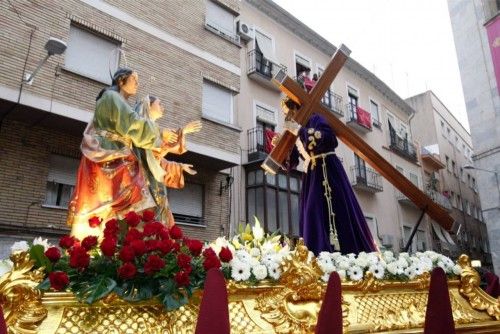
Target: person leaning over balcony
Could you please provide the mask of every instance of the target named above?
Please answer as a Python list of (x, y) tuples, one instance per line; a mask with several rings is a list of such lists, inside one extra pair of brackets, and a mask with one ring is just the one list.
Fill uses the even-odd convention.
[(78, 171), (76, 185), (69, 206), (67, 222), (72, 228), (71, 234), (79, 238), (89, 235), (101, 235), (104, 224), (97, 228), (89, 228), (88, 219), (96, 216), (106, 220), (117, 216), (121, 217), (129, 211), (139, 212), (157, 206), (147, 186), (144, 169), (148, 166), (141, 165), (134, 152), (134, 147), (148, 150), (160, 148), (162, 141), (157, 132), (153, 122), (139, 116), (130, 106), (127, 102), (128, 98), (136, 94), (138, 86), (138, 76), (136, 72), (128, 68), (119, 68), (113, 76), (111, 86), (104, 89), (97, 96), (94, 116), (85, 129), (81, 146), (82, 157)]

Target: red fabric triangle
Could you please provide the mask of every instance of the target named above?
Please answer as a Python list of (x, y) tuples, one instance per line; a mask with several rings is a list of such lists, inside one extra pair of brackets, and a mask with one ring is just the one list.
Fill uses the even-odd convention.
[(429, 292), (424, 328), (424, 334), (454, 334), (455, 330), (448, 288), (446, 275), (443, 269), (438, 267), (432, 271), (430, 283)]
[(485, 278), (487, 282), (487, 287), (485, 291), (490, 295), (495, 298), (498, 298), (500, 294), (500, 282), (499, 277), (492, 273), (493, 272), (488, 272), (485, 274)]
[(1, 305), (0, 306), (0, 334), (7, 334), (7, 328), (6, 323)]
[(212, 268), (207, 273), (206, 279), (197, 322), (195, 334), (230, 334), (230, 328), (228, 304), (228, 297), (225, 279), (222, 273), (219, 269)]
[(343, 334), (343, 323), (341, 301), (341, 283), (340, 278), (337, 272), (334, 272), (330, 275), (326, 291), (318, 317), (315, 333), (318, 334)]

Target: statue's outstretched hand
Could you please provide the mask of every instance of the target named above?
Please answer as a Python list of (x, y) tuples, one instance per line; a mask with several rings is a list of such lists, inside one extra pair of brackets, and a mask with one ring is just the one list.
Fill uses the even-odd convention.
[(191, 175), (196, 175), (197, 173), (198, 172), (191, 168), (194, 166), (191, 164), (186, 164), (182, 163), (181, 166), (182, 164), (182, 170), (187, 173)]
[(193, 133), (199, 132), (201, 130), (202, 126), (202, 125), (201, 121), (197, 120), (198, 121), (193, 121), (187, 124), (183, 129), (184, 134)]
[(169, 143), (172, 144), (177, 142), (178, 140), (178, 134), (174, 131), (167, 129), (165, 129), (162, 134), (162, 138), (165, 143)]

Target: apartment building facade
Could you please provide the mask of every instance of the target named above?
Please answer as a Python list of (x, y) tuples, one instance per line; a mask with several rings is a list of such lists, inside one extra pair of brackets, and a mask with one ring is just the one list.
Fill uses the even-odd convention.
[(482, 215), (481, 203), (477, 185), (477, 172), (471, 168), (474, 154), (471, 136), (432, 91), (427, 91), (421, 94), (408, 98), (407, 101), (416, 111), (415, 115), (411, 122), (414, 137), (419, 143), (422, 149), (422, 158), (424, 166), (440, 166), (433, 170), (429, 168), (424, 168), (424, 174), (425, 190), (446, 208), (454, 219), (462, 225), (454, 241), (455, 245), (443, 241), (438, 228), (433, 231), (433, 242), (436, 248), (444, 252), (459, 253), (468, 253), (474, 259), (480, 260), (484, 266), (491, 267), (492, 263), (490, 254), (487, 230)]
[[(298, 236), (298, 200), (300, 185), (300, 170), (289, 174), (283, 172), (276, 176), (265, 175), (259, 167), (266, 155), (270, 134), (283, 131), (283, 116), (279, 105), (283, 96), (269, 79), (280, 70), (285, 70), (290, 77), (297, 77), (304, 69), (310, 69), (311, 73), (321, 75), (335, 49), (333, 45), (271, 1), (249, 1), (242, 2), (238, 27), (245, 27), (245, 31), (238, 30), (243, 40), (240, 60), (242, 72), (241, 81), (241, 92), (237, 97), (240, 113), (242, 153), (242, 165), (237, 178), (241, 206), (235, 208), (235, 221), (245, 222), (252, 221), (254, 215), (271, 231), (277, 229), (292, 236)], [(413, 144), (409, 120), (413, 117), (414, 110), (384, 83), (353, 59), (349, 59), (331, 86), (322, 101), (330, 110), (421, 189), (423, 185), (417, 147)], [(342, 161), (366, 217), (375, 240), (381, 249), (391, 249), (399, 252), (404, 246), (420, 216), (420, 211), (400, 192), (341, 142), (336, 151)], [(429, 226), (421, 223), (410, 249), (411, 251), (430, 249), (432, 240)], [(358, 109), (368, 112), (371, 119), (368, 125), (358, 118)]]
[[(210, 240), (229, 232), (231, 168), (240, 164), (238, 114), (238, 106), (233, 102), (240, 89), (240, 49), (238, 35), (225, 33), (224, 27), (239, 15), (240, 2), (235, 0), (153, 3), (149, 1), (74, 1), (4, 2), (0, 3), (0, 20), (2, 28), (0, 62), (0, 240), (2, 257), (8, 254), (10, 245), (18, 239), (28, 240), (39, 235), (54, 239), (70, 230), (65, 224), (68, 200), (75, 183), (75, 177), (80, 157), (79, 147), (85, 125), (91, 120), (97, 93), (110, 82), (110, 74), (119, 66), (128, 66), (138, 71), (140, 84), (137, 99), (151, 93), (159, 98), (166, 104), (166, 116), (159, 121), (162, 127), (178, 128), (193, 120), (202, 120), (204, 130), (187, 138), (189, 152), (182, 156), (167, 158), (194, 164), (198, 174), (188, 178), (184, 191), (171, 191), (169, 195), (174, 214), (189, 236)], [(38, 62), (46, 56), (44, 45), (51, 36), (67, 42), (67, 50), (63, 55), (50, 57), (30, 83), (22, 82), (26, 75), (33, 72)]]
[(500, 22), (500, 2), (491, 0), (448, 0), (448, 5), (460, 72), (466, 107), (474, 147), (473, 164), (477, 171), (477, 183), (480, 194), (486, 194), (481, 197), (482, 214), (487, 225), (494, 268), (496, 273), (500, 272), (500, 187), (499, 182), (500, 172), (500, 58), (498, 45), (499, 39), (498, 33)]

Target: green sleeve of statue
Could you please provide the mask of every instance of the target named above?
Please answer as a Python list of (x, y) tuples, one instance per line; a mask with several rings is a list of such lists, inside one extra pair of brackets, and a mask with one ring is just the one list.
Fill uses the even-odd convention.
[(140, 148), (149, 149), (157, 147), (156, 141), (158, 137), (157, 130), (153, 123), (139, 117), (121, 96), (118, 92), (114, 91), (108, 90), (97, 102), (94, 118), (94, 124), (96, 128), (106, 130), (117, 134), (132, 141), (133, 145)]

